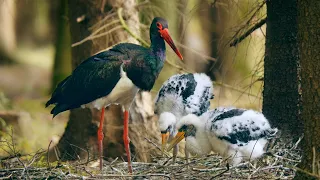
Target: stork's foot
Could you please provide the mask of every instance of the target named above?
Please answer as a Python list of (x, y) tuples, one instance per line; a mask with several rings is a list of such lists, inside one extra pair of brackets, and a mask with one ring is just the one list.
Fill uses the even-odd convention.
[(128, 169), (129, 173), (132, 173), (131, 156), (130, 148), (129, 145), (130, 141), (128, 132), (129, 130), (128, 126), (129, 124), (129, 112), (126, 110), (125, 109), (124, 116), (124, 127), (123, 138), (126, 154), (127, 155)]

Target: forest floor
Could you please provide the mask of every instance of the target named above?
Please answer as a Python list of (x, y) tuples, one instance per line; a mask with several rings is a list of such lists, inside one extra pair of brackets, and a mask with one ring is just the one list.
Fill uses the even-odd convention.
[(49, 163), (47, 160), (47, 151), (39, 151), (33, 154), (25, 155), (18, 154), (1, 159), (0, 170), (0, 179), (291, 179), (294, 177), (296, 166), (300, 161), (300, 150), (297, 148), (301, 138), (293, 143), (285, 143), (278, 138), (272, 142), (268, 148), (268, 154), (262, 158), (253, 162), (244, 162), (234, 167), (231, 167), (227, 172), (226, 167), (226, 162), (219, 156), (215, 154), (211, 154), (204, 157), (193, 157), (189, 159), (189, 163), (186, 163), (184, 158), (178, 158), (176, 163), (172, 165), (170, 157), (160, 157), (158, 156), (152, 157), (152, 162), (147, 163), (143, 162), (133, 162), (133, 174), (127, 174), (127, 163), (119, 158), (104, 162), (103, 172), (99, 172), (97, 159), (69, 162), (59, 162)]

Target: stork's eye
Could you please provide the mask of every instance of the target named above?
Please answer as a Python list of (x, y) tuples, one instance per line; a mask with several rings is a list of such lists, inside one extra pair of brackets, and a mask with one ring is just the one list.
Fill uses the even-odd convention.
[(162, 30), (162, 24), (158, 22), (157, 21), (156, 25), (158, 29)]

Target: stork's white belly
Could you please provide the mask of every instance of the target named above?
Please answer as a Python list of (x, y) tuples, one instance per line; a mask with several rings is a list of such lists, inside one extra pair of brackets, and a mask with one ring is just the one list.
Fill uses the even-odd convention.
[(126, 72), (123, 71), (122, 66), (121, 67), (121, 78), (113, 89), (107, 96), (97, 99), (94, 101), (85, 105), (87, 107), (91, 107), (99, 109), (99, 110), (108, 106), (111, 104), (119, 104), (123, 105), (128, 110), (135, 96), (139, 90), (139, 88), (133, 84), (133, 82), (127, 77)]

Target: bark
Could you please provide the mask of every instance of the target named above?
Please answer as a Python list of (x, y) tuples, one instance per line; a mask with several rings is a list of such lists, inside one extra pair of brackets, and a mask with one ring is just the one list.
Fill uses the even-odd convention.
[(58, 18), (57, 36), (56, 46), (56, 50), (54, 63), (52, 79), (52, 92), (60, 81), (61, 81), (69, 75), (71, 71), (71, 44), (70, 29), (68, 17), (68, 1), (66, 0), (60, 0), (60, 4)]
[[(134, 33), (139, 35), (139, 20), (138, 13), (135, 8), (135, 0), (125, 1), (119, 0), (107, 1), (106, 5), (103, 0), (99, 1), (82, 0), (80, 1), (69, 1), (69, 15), (71, 31), (71, 38), (73, 43), (81, 40), (86, 37), (91, 33), (89, 29), (93, 31), (101, 27), (89, 28), (103, 18), (103, 14), (111, 9), (123, 8), (123, 15), (127, 24)], [(93, 152), (93, 155), (97, 157), (98, 150), (97, 145), (97, 133), (100, 111), (84, 109), (71, 110), (70, 118), (64, 134), (59, 142), (58, 147), (61, 156), (65, 160), (74, 160), (78, 157), (86, 159), (88, 154), (84, 149), (89, 149), (89, 152)], [(150, 154), (154, 152), (153, 145), (149, 144), (144, 138), (146, 137), (159, 142), (159, 139), (155, 132), (159, 132), (157, 128), (157, 122), (153, 120), (153, 110), (151, 97), (150, 93), (139, 93), (130, 111), (130, 117), (129, 134), (131, 141), (131, 149), (133, 156), (133, 161), (146, 161), (150, 160)], [(105, 136), (104, 141), (104, 157), (121, 157), (126, 160), (122, 137), (123, 131), (123, 114), (120, 106), (112, 105), (105, 110), (104, 132)], [(106, 48), (119, 42), (128, 41), (134, 43), (138, 42), (134, 39), (129, 37), (127, 33), (121, 30), (118, 30), (110, 35), (99, 38), (89, 42), (88, 41), (72, 49), (73, 69), (84, 59)], [(75, 22), (80, 17), (85, 17), (81, 22)], [(119, 25), (117, 24), (105, 30), (105, 32)]]
[(300, 118), (299, 105), (300, 101), (299, 88), (299, 54), (297, 42), (297, 25), (296, 21), (297, 15), (297, 7), (296, 0), (289, 0), (285, 1), (267, 1), (267, 25), (266, 34), (267, 32), (264, 68), (263, 114), (271, 121), (271, 123), (281, 129), (284, 134), (288, 134), (290, 132), (295, 135), (296, 138), (298, 134), (302, 133), (302, 124)]
[(302, 161), (299, 166), (303, 170), (319, 177), (317, 178), (310, 176), (303, 172), (298, 171), (295, 179), (319, 179), (320, 175), (320, 124), (320, 80), (319, 82), (320, 76), (320, 43), (319, 45), (320, 37), (320, 31), (319, 27), (320, 21), (320, 1), (314, 0), (298, 0), (298, 29), (299, 31), (298, 36), (300, 52), (301, 72), (301, 85), (303, 102), (302, 100), (302, 118), (304, 125), (304, 132)]

